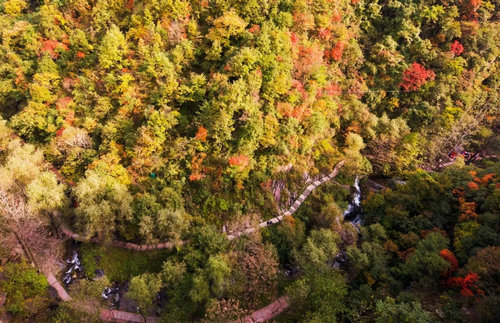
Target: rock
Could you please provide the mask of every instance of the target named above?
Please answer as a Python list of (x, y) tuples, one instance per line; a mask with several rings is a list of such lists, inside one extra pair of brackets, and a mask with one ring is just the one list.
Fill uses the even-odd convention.
[(94, 273), (95, 273), (95, 277), (98, 278), (102, 277), (102, 275), (103, 277), (105, 273), (104, 272), (102, 269), (96, 269)]
[(9, 260), (9, 258), (3, 258), (1, 261), (1, 265), (4, 266)]
[(114, 297), (114, 301), (117, 303), (118, 303), (120, 299), (120, 296), (117, 292)]

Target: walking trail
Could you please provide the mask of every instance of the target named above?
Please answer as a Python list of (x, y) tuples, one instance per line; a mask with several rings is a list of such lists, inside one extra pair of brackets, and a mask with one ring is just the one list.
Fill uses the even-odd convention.
[[(314, 182), (308, 186), (287, 211), (276, 217), (266, 221), (261, 222), (258, 226), (246, 229), (233, 234), (227, 235), (228, 240), (232, 240), (241, 236), (250, 234), (261, 228), (276, 224), (282, 221), (283, 217), (293, 215), (311, 192), (321, 185), (333, 179), (339, 172), (345, 161), (343, 160), (336, 165), (331, 173)], [(289, 305), (287, 297), (280, 297), (270, 304), (263, 308), (256, 311), (242, 319), (242, 322), (254, 323), (268, 320), (278, 315), (287, 309)], [(105, 321), (111, 322), (154, 323), (158, 321), (158, 317), (144, 317), (138, 314), (127, 312), (114, 310), (102, 309), (100, 313), (100, 318)], [(116, 240), (112, 242), (112, 246), (139, 251), (158, 249), (170, 249), (174, 247), (173, 242), (166, 242), (157, 244), (141, 245), (131, 243), (127, 243)], [(60, 298), (64, 301), (69, 301), (71, 298), (62, 285), (57, 280), (52, 273), (48, 273), (46, 276), (50, 285), (55, 288)], [(76, 233), (63, 226), (62, 232), (67, 236), (76, 240), (81, 240), (81, 237)], [(65, 179), (54, 167), (53, 170), (61, 181)], [(182, 241), (181, 245), (187, 243), (187, 241)]]
[[(241, 230), (226, 236), (230, 241), (241, 236), (250, 234), (256, 231), (260, 228), (264, 228), (281, 222), (284, 217), (293, 215), (311, 192), (315, 190), (319, 186), (331, 180), (338, 175), (340, 168), (344, 165), (345, 161), (343, 160), (338, 162), (331, 173), (314, 182), (305, 188), (303, 192), (295, 201), (290, 208), (278, 216), (266, 221), (261, 222), (257, 226)], [(142, 251), (160, 249), (171, 249), (176, 245), (172, 242), (166, 242), (154, 244), (136, 244), (115, 240), (111, 242), (111, 246), (122, 248), (138, 251)], [(81, 236), (70, 229), (63, 226), (62, 231), (66, 236), (76, 240), (84, 240)], [(184, 245), (188, 242), (186, 240), (181, 242), (177, 245)]]

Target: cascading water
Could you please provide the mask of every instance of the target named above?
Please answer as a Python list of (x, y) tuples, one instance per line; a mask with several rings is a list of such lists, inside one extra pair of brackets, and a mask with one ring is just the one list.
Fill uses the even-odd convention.
[(354, 186), (354, 191), (352, 195), (351, 201), (347, 209), (343, 212), (344, 219), (352, 223), (353, 224), (361, 224), (361, 191), (359, 185), (359, 177), (357, 176), (354, 183), (353, 188)]
[(63, 280), (63, 282), (67, 285), (75, 281), (75, 280), (77, 276), (76, 272), (78, 271), (81, 275), (83, 268), (80, 261), (80, 260), (76, 251), (73, 251), (71, 259), (67, 259), (66, 261), (69, 267), (69, 268), (65, 273)]

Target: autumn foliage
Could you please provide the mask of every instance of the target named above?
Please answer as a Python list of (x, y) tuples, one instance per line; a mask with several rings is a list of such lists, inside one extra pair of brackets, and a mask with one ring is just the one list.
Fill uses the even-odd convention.
[(481, 186), (486, 187), (490, 182), (494, 180), (495, 176), (495, 174), (494, 173), (490, 173), (485, 175), (481, 178), (477, 176), (477, 172), (473, 171), (472, 170), (469, 174), (473, 177), (473, 181), (468, 183), (467, 185), (470, 190), (478, 190), (480, 185)]
[(200, 153), (192, 157), (191, 164), (191, 175), (189, 176), (189, 180), (192, 181), (196, 181), (201, 179), (205, 177), (205, 174), (202, 173), (202, 164), (207, 155), (204, 153)]
[(340, 61), (342, 57), (344, 49), (345, 44), (341, 41), (338, 41), (332, 49), (325, 52), (325, 56), (328, 60), (329, 59), (336, 61)]
[(207, 130), (202, 126), (200, 126), (195, 136), (196, 138), (197, 139), (201, 141), (206, 141), (207, 135)]
[(232, 166), (236, 166), (242, 168), (244, 168), (248, 163), (250, 159), (246, 156), (241, 154), (240, 155), (234, 156), (229, 159), (229, 164)]
[(446, 277), (448, 277), (449, 276), (458, 269), (458, 261), (453, 252), (448, 249), (444, 249), (440, 251), (440, 256), (450, 264), (450, 268), (441, 274)]
[(459, 56), (464, 50), (464, 46), (461, 44), (456, 40), (450, 45), (450, 50), (456, 55), (454, 56)]
[(85, 56), (86, 56), (83, 52), (79, 51), (76, 53), (76, 58), (81, 59), (85, 58)]
[(405, 92), (413, 91), (417, 90), (428, 81), (434, 79), (435, 75), (433, 71), (427, 69), (418, 63), (414, 62), (408, 69), (403, 72), (401, 87), (403, 87)]
[(477, 217), (476, 208), (477, 206), (475, 202), (467, 202), (465, 197), (465, 193), (463, 189), (459, 188), (461, 189), (454, 189), (453, 192), (458, 198), (459, 205), (459, 209), (461, 213), (459, 219), (461, 222), (469, 220), (475, 220)]
[(465, 19), (472, 21), (476, 21), (479, 15), (478, 15), (477, 11), (481, 5), (482, 4), (482, 0), (460, 0), (459, 3), (461, 7), (463, 13), (462, 17)]
[(55, 50), (68, 50), (68, 46), (67, 45), (56, 40), (46, 40), (42, 42), (41, 52), (48, 52), (52, 59), (57, 59), (59, 56), (59, 52)]
[(456, 277), (450, 278), (447, 282), (449, 286), (455, 286), (461, 288), (461, 296), (468, 297), (476, 295), (481, 295), (485, 292), (479, 288), (476, 284), (479, 279), (479, 275), (473, 272), (469, 272), (466, 276), (462, 278), (460, 277)]

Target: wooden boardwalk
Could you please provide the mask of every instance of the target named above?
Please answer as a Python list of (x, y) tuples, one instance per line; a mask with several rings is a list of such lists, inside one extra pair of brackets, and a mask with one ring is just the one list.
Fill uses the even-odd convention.
[[(283, 217), (293, 215), (304, 201), (316, 188), (325, 183), (328, 182), (338, 175), (340, 168), (344, 165), (345, 161), (343, 160), (336, 164), (332, 172), (318, 180), (307, 186), (303, 192), (295, 201), (289, 209), (280, 215), (268, 220), (259, 223), (258, 226), (245, 229), (227, 235), (228, 240), (232, 240), (243, 235), (251, 234), (261, 228), (267, 227), (278, 223), (282, 221)], [(154, 244), (137, 244), (113, 240), (110, 244), (115, 247), (138, 251), (142, 251), (162, 249), (174, 249), (175, 244), (171, 242), (166, 242)], [(64, 226), (61, 231), (67, 236), (75, 240), (84, 240), (83, 237)], [(180, 246), (184, 245), (189, 241), (185, 240), (178, 243)]]
[(61, 300), (66, 301), (68, 301), (72, 299), (70, 295), (68, 294), (64, 288), (55, 277), (52, 273), (47, 273), (46, 276), (48, 282), (50, 286), (52, 286), (56, 291), (58, 295)]
[(250, 234), (254, 232), (259, 228), (263, 228), (272, 225), (276, 224), (282, 221), (283, 217), (293, 215), (311, 192), (321, 185), (327, 182), (336, 177), (339, 172), (341, 167), (344, 165), (345, 161), (343, 160), (336, 164), (336, 165), (331, 173), (314, 182), (308, 186), (306, 188), (303, 192), (295, 201), (289, 209), (282, 214), (269, 220), (259, 223), (258, 227), (249, 228), (234, 234), (230, 234), (226, 237), (230, 240), (232, 240), (242, 235)]
[(239, 320), (232, 321), (229, 323), (238, 323), (242, 322), (247, 323), (253, 323), (264, 322), (269, 320), (285, 311), (290, 305), (287, 297), (284, 296), (277, 299), (272, 303), (266, 306)]

